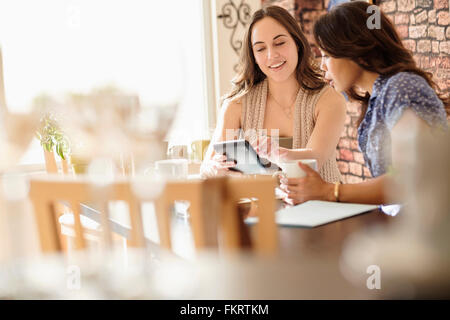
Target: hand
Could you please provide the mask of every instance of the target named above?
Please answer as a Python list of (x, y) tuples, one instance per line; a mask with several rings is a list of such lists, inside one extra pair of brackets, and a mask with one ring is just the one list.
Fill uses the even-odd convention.
[(259, 156), (267, 159), (274, 163), (278, 163), (287, 159), (288, 157), (289, 150), (285, 148), (279, 147), (278, 143), (267, 136), (258, 136), (250, 141), (250, 143), (255, 150)]
[(207, 160), (203, 161), (201, 166), (200, 171), (201, 176), (205, 178), (210, 177), (224, 175), (232, 173), (235, 174), (238, 172), (233, 172), (228, 169), (237, 165), (233, 162), (227, 161), (227, 156), (219, 154), (215, 154), (212, 159)]
[(300, 178), (282, 178), (280, 187), (286, 194), (284, 201), (293, 205), (299, 204), (309, 200), (315, 200), (334, 201), (334, 185), (323, 180), (318, 173), (307, 165), (300, 162), (298, 164), (306, 173), (306, 177)]

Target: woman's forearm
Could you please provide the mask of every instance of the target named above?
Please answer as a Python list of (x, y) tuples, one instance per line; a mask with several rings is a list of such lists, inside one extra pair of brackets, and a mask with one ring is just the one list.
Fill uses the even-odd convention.
[(289, 149), (287, 153), (287, 160), (308, 159), (316, 159), (317, 161), (318, 168), (320, 169), (324, 162), (324, 159), (320, 156), (312, 149)]
[(388, 200), (392, 200), (386, 198), (386, 186), (392, 181), (387, 175), (383, 175), (363, 182), (355, 184), (341, 184), (339, 187), (339, 201), (342, 202), (358, 203), (377, 204), (385, 204)]

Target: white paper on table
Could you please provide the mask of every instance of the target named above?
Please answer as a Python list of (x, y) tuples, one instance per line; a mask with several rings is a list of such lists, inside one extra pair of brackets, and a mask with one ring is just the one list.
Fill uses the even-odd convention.
[[(282, 209), (276, 212), (276, 223), (281, 226), (302, 227), (314, 227), (360, 214), (378, 208), (377, 205), (329, 202), (325, 201), (312, 200), (295, 206)], [(250, 224), (258, 222), (258, 217), (250, 217), (252, 218), (247, 218), (245, 222)]]

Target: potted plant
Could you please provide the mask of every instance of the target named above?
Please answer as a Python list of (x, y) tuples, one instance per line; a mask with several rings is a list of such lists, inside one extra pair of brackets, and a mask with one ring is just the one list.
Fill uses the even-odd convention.
[(54, 152), (61, 158), (63, 173), (68, 173), (68, 158), (70, 151), (70, 146), (68, 138), (60, 128), (55, 118), (50, 114), (46, 114), (41, 119), (39, 128), (36, 133), (36, 136), (40, 142), (44, 150), (46, 169), (48, 173), (58, 173)]

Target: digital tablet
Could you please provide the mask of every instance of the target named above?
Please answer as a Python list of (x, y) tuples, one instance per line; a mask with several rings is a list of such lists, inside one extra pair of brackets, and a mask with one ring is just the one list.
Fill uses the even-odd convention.
[(227, 161), (234, 161), (237, 165), (229, 170), (238, 171), (247, 174), (270, 174), (279, 170), (278, 166), (264, 158), (260, 158), (248, 141), (242, 139), (240, 140), (234, 140), (219, 142), (214, 144), (214, 149), (216, 153), (226, 155), (227, 157)]

